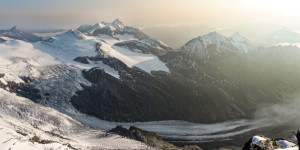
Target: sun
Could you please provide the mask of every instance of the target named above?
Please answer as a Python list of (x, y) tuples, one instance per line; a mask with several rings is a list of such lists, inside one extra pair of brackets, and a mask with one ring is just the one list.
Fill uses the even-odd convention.
[(298, 0), (252, 0), (248, 2), (250, 3), (249, 4), (253, 6), (251, 7), (255, 7), (262, 10), (272, 12), (270, 13), (286, 15), (300, 16), (300, 1)]

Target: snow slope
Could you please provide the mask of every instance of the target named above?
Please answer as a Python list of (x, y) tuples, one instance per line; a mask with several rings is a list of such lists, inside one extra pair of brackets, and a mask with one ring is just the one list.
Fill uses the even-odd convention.
[(165, 64), (156, 56), (152, 54), (145, 54), (134, 52), (128, 49), (116, 46), (112, 46), (116, 43), (129, 40), (138, 40), (131, 35), (126, 34), (122, 35), (116, 35), (117, 38), (106, 35), (100, 35), (95, 37), (86, 35), (78, 31), (74, 30), (69, 30), (68, 32), (55, 36), (53, 42), (39, 42), (34, 44), (35, 48), (40, 50), (53, 56), (57, 60), (63, 63), (70, 63), (75, 64), (81, 67), (86, 69), (92, 67), (99, 66), (105, 69), (106, 72), (118, 78), (118, 73), (108, 66), (105, 65), (100, 62), (97, 63), (100, 65), (86, 65), (73, 61), (76, 57), (83, 56), (95, 56), (100, 53), (97, 52), (95, 47), (97, 43), (101, 45), (101, 49), (104, 51), (106, 56), (113, 57), (118, 59), (122, 61), (130, 67), (136, 66), (145, 71), (149, 73), (153, 70), (162, 70), (168, 72), (170, 71)]
[(122, 47), (114, 46), (115, 42), (116, 43), (121, 41), (114, 39), (111, 37), (102, 37), (100, 43), (101, 43), (101, 47), (105, 53), (109, 56), (116, 58), (120, 60), (130, 67), (136, 66), (137, 67), (149, 73), (153, 70), (160, 70), (164, 71), (169, 72), (169, 70), (167, 66), (156, 56), (152, 54), (145, 54), (131, 51), (127, 49)]
[(0, 44), (1, 55), (0, 56), (0, 73), (5, 74), (3, 81), (4, 80), (9, 81), (13, 81), (17, 83), (24, 82), (18, 77), (23, 76), (35, 76), (35, 77), (39, 76), (39, 74), (35, 69), (33, 66), (42, 66), (59, 64), (60, 62), (56, 61), (52, 56), (46, 53), (40, 51), (34, 48), (32, 44), (25, 42), (17, 40), (10, 40)]
[[(25, 98), (19, 97), (14, 94), (1, 89), (0, 90), (0, 145), (1, 149), (13, 149), (17, 150), (26, 149), (71, 149), (71, 147), (78, 149), (150, 149), (147, 146), (139, 142), (123, 138), (117, 135), (109, 134), (103, 131), (85, 126), (71, 118), (53, 109), (36, 104), (30, 100)], [(40, 139), (39, 142), (33, 142), (29, 140), (36, 136)], [(49, 144), (41, 144), (44, 142)]]

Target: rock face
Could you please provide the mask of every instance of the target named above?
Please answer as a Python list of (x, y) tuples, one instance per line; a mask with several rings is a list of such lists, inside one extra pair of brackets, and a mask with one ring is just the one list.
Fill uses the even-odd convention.
[[(222, 101), (215, 103), (217, 99), (207, 102), (206, 98), (213, 98), (214, 92), (209, 95), (196, 95), (193, 93), (194, 83), (187, 80), (174, 77), (170, 75), (152, 72), (157, 76), (153, 76), (137, 68), (132, 68), (124, 67), (125, 65), (117, 65), (120, 73), (120, 80), (113, 77), (108, 74), (101, 68), (94, 68), (83, 72), (84, 77), (92, 83), (92, 87), (84, 87), (84, 90), (78, 91), (74, 97), (72, 97), (71, 103), (81, 112), (95, 116), (101, 119), (117, 121), (143, 121), (166, 120), (186, 120), (196, 122), (211, 122), (219, 120), (225, 120), (231, 118), (236, 118), (243, 117), (243, 112), (229, 111), (234, 109), (236, 104)], [(217, 107), (216, 111), (208, 111), (212, 107)], [(222, 113), (220, 112), (227, 112), (227, 114)], [(181, 100), (185, 98), (185, 102)], [(196, 115), (198, 114), (206, 114), (204, 115)]]
[[(14, 39), (22, 40), (28, 42), (33, 42), (42, 41), (42, 38), (32, 34), (28, 33), (25, 32), (20, 30), (15, 26), (9, 30), (0, 30), (0, 36), (2, 36)], [(1, 38), (0, 40), (1, 42)]]
[(162, 139), (155, 134), (155, 133), (143, 130), (132, 126), (128, 129), (124, 128), (121, 126), (117, 126), (117, 127), (110, 130), (109, 132), (115, 133), (128, 138), (143, 142), (152, 147), (153, 147), (161, 149), (176, 149), (180, 150), (181, 149), (187, 149), (200, 150), (202, 149), (197, 146), (187, 146), (183, 148), (174, 146), (174, 145), (167, 142)]
[[(84, 87), (83, 91), (78, 91), (74, 97), (72, 97), (71, 103), (79, 110), (84, 113), (95, 116), (101, 119), (117, 121), (130, 121), (179, 120), (184, 120), (192, 122), (210, 123), (242, 118), (251, 118), (253, 113), (260, 104), (278, 102), (294, 92), (300, 90), (300, 80), (295, 80), (300, 74), (299, 70), (294, 72), (295, 68), (300, 68), (299, 61), (300, 55), (295, 47), (275, 47), (267, 49), (263, 49), (258, 52), (253, 50), (251, 45), (248, 51), (239, 50), (240, 45), (233, 44), (233, 40), (214, 33), (212, 34), (198, 38), (199, 43), (193, 43), (197, 46), (191, 46), (191, 41), (180, 50), (170, 51), (159, 57), (166, 63), (170, 70), (170, 73), (159, 71), (153, 71), (149, 74), (135, 67), (131, 68), (118, 59), (107, 57), (100, 55), (96, 57), (88, 57), (89, 60), (98, 60), (118, 71), (121, 79), (117, 79), (107, 74), (101, 69), (94, 69), (83, 71), (84, 77), (93, 83), (91, 87)], [(132, 42), (131, 41), (116, 44), (127, 48), (140, 46), (138, 42)], [(289, 62), (294, 66), (284, 65)], [(146, 48), (145, 51), (149, 52), (152, 50)], [(202, 48), (199, 46), (205, 44)], [(237, 36), (233, 39), (237, 40)], [(286, 57), (292, 55), (294, 57)]]
[[(40, 92), (40, 91), (32, 86), (33, 85), (27, 84), (32, 81), (32, 79), (28, 77), (21, 77), (21, 79), (25, 82), (23, 83), (17, 83), (12, 81), (8, 81), (6, 82), (3, 77), (6, 75), (4, 74), (0, 74), (0, 78), (2, 78), (2, 80), (0, 82), (0, 88), (4, 89), (10, 92), (15, 93), (19, 96), (21, 96), (29, 99), (35, 102), (40, 102), (37, 100), (41, 99)], [(5, 83), (2, 82), (5, 81)]]
[[(26, 84), (25, 89), (16, 88), (12, 90), (39, 103), (61, 110), (76, 108), (81, 112), (106, 120), (135, 122), (136, 121), (181, 120), (193, 122), (208, 123), (225, 121), (230, 119), (251, 118), (254, 111), (261, 105), (280, 101), (289, 95), (300, 90), (300, 57), (299, 50), (294, 47), (273, 47), (266, 49), (260, 49), (253, 46), (239, 34), (229, 37), (223, 36), (215, 32), (193, 39), (179, 49), (173, 50), (161, 41), (151, 38), (136, 28), (124, 26), (120, 19), (110, 23), (101, 22), (93, 26), (85, 26), (80, 29), (82, 32), (75, 30), (70, 30), (55, 37), (50, 41), (37, 42), (31, 47), (45, 52), (63, 63), (59, 65), (36, 66), (44, 61), (35, 62), (35, 57), (25, 59), (31, 64), (24, 69), (40, 79), (30, 85)], [(85, 70), (81, 68), (90, 68)]]
[[(286, 53), (275, 48), (264, 50), (263, 54), (250, 51), (254, 48), (250, 46), (247, 54), (239, 49), (239, 45), (232, 44), (233, 40), (214, 33), (199, 38), (201, 43), (193, 43), (204, 47), (192, 46), (190, 42), (180, 50), (167, 52), (165, 55), (161, 55), (162, 60), (166, 62), (172, 73), (163, 73), (159, 71), (154, 71), (149, 74), (135, 67), (130, 68), (120, 61), (114, 58), (100, 56), (87, 58), (90, 60), (99, 60), (117, 70), (120, 75), (120, 80), (113, 77), (107, 74), (101, 69), (94, 69), (83, 71), (83, 76), (93, 83), (91, 87), (84, 87), (84, 90), (80, 91), (72, 98), (71, 103), (81, 112), (96, 116), (101, 119), (119, 121), (142, 121), (165, 120), (185, 120), (193, 122), (204, 122), (206, 123), (224, 121), (229, 119), (246, 118), (251, 118), (250, 114), (256, 109), (258, 104), (263, 103), (259, 100), (263, 99), (267, 102), (274, 102), (279, 101), (285, 96), (299, 88), (299, 81), (292, 81), (286, 77), (286, 71), (281, 71), (280, 63), (286, 62), (283, 53)], [(137, 41), (130, 41), (114, 44), (126, 47), (132, 50), (137, 47), (143, 47), (144, 53), (153, 53), (152, 49)], [(275, 65), (271, 64), (275, 59), (283, 61)], [(292, 48), (287, 48), (288, 53), (294, 53), (296, 50)], [(273, 86), (280, 83), (281, 87)], [(263, 64), (257, 68), (257, 63)], [(297, 76), (298, 72), (292, 75)], [(282, 87), (288, 90), (283, 91)], [(84, 56), (83, 61), (86, 61)]]
[(73, 60), (84, 64), (89, 64), (88, 57), (86, 56), (84, 57), (77, 57)]

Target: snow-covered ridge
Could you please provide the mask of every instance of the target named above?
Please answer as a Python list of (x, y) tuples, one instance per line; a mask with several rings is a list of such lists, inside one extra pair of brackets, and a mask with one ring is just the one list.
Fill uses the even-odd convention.
[(111, 23), (105, 22), (97, 23), (88, 31), (87, 32), (87, 33), (92, 34), (94, 31), (98, 29), (107, 28), (113, 31), (119, 30), (123, 30), (125, 27), (122, 22), (118, 19), (116, 19)]
[(22, 40), (28, 42), (34, 42), (41, 41), (42, 39), (42, 38), (37, 36), (33, 34), (27, 33), (18, 29), (15, 25), (14, 27), (9, 30), (0, 30), (0, 37), (5, 37), (13, 39), (17, 39)]
[(180, 50), (188, 52), (191, 55), (195, 54), (204, 57), (208, 54), (207, 50), (208, 46), (212, 45), (216, 46), (219, 50), (221, 49), (233, 51), (240, 53), (247, 53), (251, 51), (253, 51), (257, 49), (254, 45), (250, 44), (246, 38), (245, 38), (238, 33), (236, 33), (230, 37), (226, 37), (216, 32), (212, 32), (207, 34), (193, 39), (186, 44), (182, 47), (181, 46)]
[(235, 33), (231, 36), (229, 37), (234, 41), (241, 42), (245, 42), (246, 41), (245, 37), (244, 37), (238, 32)]

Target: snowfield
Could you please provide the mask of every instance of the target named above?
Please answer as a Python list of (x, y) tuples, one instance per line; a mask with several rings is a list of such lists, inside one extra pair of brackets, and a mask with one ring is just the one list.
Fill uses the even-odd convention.
[(18, 77), (25, 76), (32, 76), (36, 77), (40, 75), (36, 72), (35, 68), (32, 66), (42, 66), (59, 64), (60, 62), (57, 61), (50, 55), (34, 48), (32, 44), (18, 40), (10, 40), (0, 44), (1, 55), (0, 56), (0, 73), (5, 74), (4, 78), (0, 80), (2, 83), (8, 81), (13, 81), (17, 83), (24, 82)]
[[(78, 149), (151, 149), (142, 143), (128, 139), (96, 129), (85, 126), (73, 119), (53, 109), (36, 104), (30, 100), (25, 98), (19, 97), (0, 88), (0, 149), (12, 149), (17, 150), (28, 149), (32, 150), (37, 149), (37, 150), (44, 149), (72, 149), (72, 147)], [(35, 135), (39, 139), (34, 139)]]

